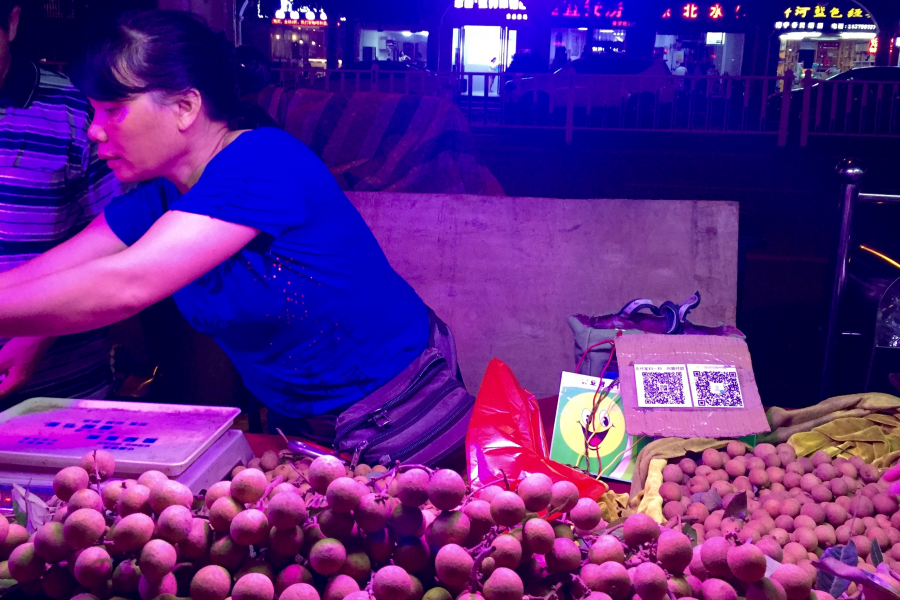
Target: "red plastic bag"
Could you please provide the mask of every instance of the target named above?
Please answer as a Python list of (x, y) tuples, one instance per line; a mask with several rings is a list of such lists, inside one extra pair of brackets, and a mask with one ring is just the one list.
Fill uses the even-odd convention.
[(495, 358), (489, 363), (475, 403), (466, 439), (467, 462), (470, 481), (481, 485), (502, 484), (504, 475), (511, 484), (532, 473), (545, 473), (554, 481), (569, 480), (577, 486), (581, 496), (598, 500), (608, 489), (605, 484), (572, 468), (549, 459), (549, 447), (543, 431), (538, 404), (533, 394), (521, 387), (515, 376), (506, 364)]

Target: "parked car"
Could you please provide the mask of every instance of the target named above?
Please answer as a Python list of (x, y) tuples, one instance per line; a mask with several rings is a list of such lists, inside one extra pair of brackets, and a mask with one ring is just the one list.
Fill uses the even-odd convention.
[[(877, 130), (886, 132), (888, 127), (900, 132), (900, 84), (900, 67), (882, 66), (855, 68), (823, 80), (814, 80), (810, 88), (809, 119), (810, 130), (856, 133), (873, 133)], [(799, 131), (804, 95), (802, 73), (792, 90), (790, 101), (789, 130)], [(769, 96), (767, 103), (767, 119), (775, 123), (780, 121), (783, 103), (783, 93), (776, 93)]]
[(537, 74), (507, 79), (503, 87), (508, 101), (517, 108), (520, 116), (525, 116), (529, 113), (554, 115), (554, 122), (564, 117), (569, 97), (569, 87), (573, 88), (576, 125), (602, 120), (607, 123), (613, 120), (624, 126), (633, 126), (660, 106), (672, 103), (675, 99), (679, 84), (678, 79), (672, 76), (666, 63), (660, 59), (647, 59), (615, 54), (595, 54), (572, 61), (569, 65), (550, 74)]

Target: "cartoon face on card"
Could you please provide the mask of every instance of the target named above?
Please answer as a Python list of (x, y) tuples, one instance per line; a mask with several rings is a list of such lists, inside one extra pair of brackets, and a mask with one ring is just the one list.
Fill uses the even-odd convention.
[(586, 439), (592, 454), (599, 449), (600, 456), (610, 452), (620, 444), (625, 434), (624, 417), (622, 411), (612, 396), (608, 396), (601, 401), (596, 412), (591, 416), (594, 393), (582, 393), (572, 398), (563, 410), (560, 419), (560, 429), (566, 445), (574, 451), (580, 453), (584, 452)]

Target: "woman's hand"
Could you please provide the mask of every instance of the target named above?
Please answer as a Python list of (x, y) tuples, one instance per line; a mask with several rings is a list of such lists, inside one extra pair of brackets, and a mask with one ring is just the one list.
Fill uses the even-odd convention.
[(39, 362), (45, 353), (52, 345), (56, 341), (56, 337), (17, 337), (9, 340), (0, 350), (0, 371), (5, 377), (0, 383), (0, 400), (22, 389), (30, 380)]

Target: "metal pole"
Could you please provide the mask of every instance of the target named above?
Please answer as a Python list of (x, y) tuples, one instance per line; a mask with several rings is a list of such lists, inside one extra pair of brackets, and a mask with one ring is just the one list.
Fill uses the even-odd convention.
[[(574, 82), (575, 72), (574, 68), (569, 68), (567, 72), (568, 85), (567, 90), (566, 117), (565, 128), (565, 143), (570, 146), (573, 141), (574, 119), (574, 99), (575, 87)], [(537, 94), (535, 94), (535, 100), (537, 100)]]
[(794, 78), (793, 71), (789, 69), (785, 73), (783, 80), (782, 101), (778, 135), (778, 146), (782, 147), (786, 146), (788, 137), (790, 117), (792, 87)]
[(844, 182), (841, 201), (841, 221), (831, 298), (827, 324), (825, 349), (820, 397), (824, 399), (830, 396), (832, 391), (833, 375), (837, 340), (840, 335), (839, 326), (839, 315), (842, 296), (846, 286), (847, 272), (851, 243), (853, 209), (859, 197), (859, 183), (867, 171), (857, 159), (850, 158), (840, 161), (835, 170)]
[(800, 147), (806, 147), (808, 142), (809, 126), (809, 117), (812, 81), (812, 70), (806, 70), (802, 82), (803, 90), (801, 116), (800, 119)]

